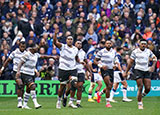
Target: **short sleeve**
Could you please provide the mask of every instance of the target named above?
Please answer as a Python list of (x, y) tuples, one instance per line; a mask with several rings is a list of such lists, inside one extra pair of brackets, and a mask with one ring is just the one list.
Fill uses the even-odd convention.
[(148, 51), (150, 51), (149, 56), (151, 58), (155, 61), (157, 61), (157, 58), (154, 53), (150, 50)]
[(118, 56), (115, 56), (114, 63), (120, 63)]
[(29, 54), (26, 52), (21, 58), (22, 61), (25, 62), (29, 59)]
[(10, 59), (13, 59), (15, 56), (15, 51), (13, 51), (9, 56)]
[(40, 58), (41, 55), (38, 53), (36, 53), (37, 58)]
[(155, 56), (151, 50), (149, 50), (149, 57), (152, 58)]
[(100, 59), (102, 55), (102, 52), (100, 51), (98, 51), (96, 57), (96, 58)]
[(62, 47), (60, 49), (61, 51), (64, 50), (65, 44), (62, 44)]
[(136, 56), (136, 52), (134, 51), (132, 51), (130, 58), (134, 60), (135, 60)]

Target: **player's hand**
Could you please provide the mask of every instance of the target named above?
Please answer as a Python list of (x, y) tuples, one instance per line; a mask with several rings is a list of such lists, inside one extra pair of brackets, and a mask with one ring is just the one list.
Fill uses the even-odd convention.
[(0, 78), (2, 74), (2, 70), (0, 70)]
[(16, 74), (16, 79), (18, 79), (21, 75), (20, 71), (19, 73), (18, 71)]
[(107, 66), (103, 66), (101, 67), (103, 70), (107, 70), (109, 68)]
[(125, 78), (127, 78), (128, 74), (129, 73), (124, 72), (123, 74), (122, 72), (122, 76)]
[(94, 69), (91, 71), (96, 72), (97, 72), (97, 69)]
[(84, 61), (79, 63), (82, 64), (85, 68), (86, 64)]
[(40, 75), (40, 73), (38, 72), (36, 72), (36, 76), (39, 77)]
[(155, 66), (154, 68), (153, 66), (149, 68), (149, 72), (154, 72), (155, 68)]
[(89, 72), (89, 75), (92, 79), (92, 72)]

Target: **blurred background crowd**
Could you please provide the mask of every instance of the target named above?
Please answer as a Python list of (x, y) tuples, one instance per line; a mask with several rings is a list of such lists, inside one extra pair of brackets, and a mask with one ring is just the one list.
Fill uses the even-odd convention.
[[(47, 60), (43, 59), (39, 59), (37, 65), (37, 69), (40, 74), (39, 78), (43, 80), (57, 79), (57, 70), (59, 62), (58, 61), (60, 53), (60, 50), (52, 44), (55, 29), (59, 29), (58, 38), (59, 42), (66, 43), (66, 36), (72, 35), (74, 39), (74, 43), (77, 39), (82, 41), (82, 49), (86, 52), (88, 60), (94, 59), (96, 52), (104, 47), (105, 40), (111, 40), (114, 48), (118, 46), (122, 46), (124, 50), (123, 57), (123, 70), (125, 70), (129, 57), (133, 49), (137, 48), (139, 45), (139, 39), (146, 39), (148, 43), (148, 48), (157, 56), (158, 60), (155, 68), (155, 72), (151, 73), (151, 78), (155, 80), (160, 80), (160, 0), (0, 0), (0, 68), (4, 62), (12, 51), (14, 51), (18, 46), (20, 40), (25, 39), (26, 44), (27, 48), (32, 43), (38, 44), (40, 48), (39, 51), (40, 54), (53, 55), (57, 59), (56, 61), (52, 59)], [(8, 80), (12, 79), (12, 70), (14, 64), (10, 63), (5, 70), (0, 78), (2, 80)], [(132, 74), (127, 79), (133, 79)]]

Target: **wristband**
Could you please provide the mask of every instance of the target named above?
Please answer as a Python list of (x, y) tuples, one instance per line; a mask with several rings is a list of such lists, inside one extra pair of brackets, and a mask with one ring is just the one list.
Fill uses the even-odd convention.
[(102, 64), (99, 63), (98, 66), (100, 68), (102, 68)]
[(4, 69), (4, 66), (2, 66), (1, 71), (5, 70)]

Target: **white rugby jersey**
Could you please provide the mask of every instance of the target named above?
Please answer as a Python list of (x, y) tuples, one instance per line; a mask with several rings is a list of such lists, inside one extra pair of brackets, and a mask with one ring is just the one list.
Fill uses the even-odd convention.
[[(86, 53), (82, 50), (84, 49), (80, 49), (78, 52), (78, 56), (80, 60), (81, 63), (82, 61), (83, 63), (84, 59), (86, 59)], [(77, 72), (80, 73), (85, 73), (84, 67), (83, 64), (81, 64), (77, 62), (76, 64)]]
[(62, 44), (62, 46), (60, 50), (61, 50), (60, 53), (60, 57), (59, 61), (60, 65), (59, 63), (59, 69), (66, 70), (72, 70), (76, 69), (76, 59), (75, 58), (77, 54), (78, 56), (78, 49), (74, 46), (70, 47), (66, 44)]
[(144, 51), (140, 50), (140, 48), (136, 48), (138, 49), (133, 50), (130, 57), (131, 59), (135, 60), (135, 65), (134, 69), (137, 69), (143, 71), (148, 71), (149, 69), (149, 58), (153, 58), (155, 56), (151, 50), (146, 48)]
[[(22, 52), (21, 52), (19, 48), (18, 48), (12, 52), (9, 56), (9, 58), (13, 60), (13, 71), (17, 72), (18, 66), (18, 65), (20, 62), (21, 57), (25, 54), (26, 51)], [(21, 70), (20, 69), (20, 71), (21, 71)]]
[(22, 56), (21, 60), (25, 62), (22, 66), (22, 73), (29, 75), (33, 75), (31, 76), (35, 75), (35, 71), (36, 65), (37, 62), (39, 57), (40, 57), (40, 54), (39, 53), (35, 53), (33, 54), (29, 51), (28, 51)]
[(102, 49), (97, 53), (96, 58), (100, 59), (102, 63), (102, 65), (107, 66), (109, 70), (110, 69), (114, 69), (113, 68), (115, 61), (118, 61), (114, 59), (117, 59), (115, 58), (116, 54), (116, 51), (115, 50), (111, 48), (109, 51), (105, 48)]

